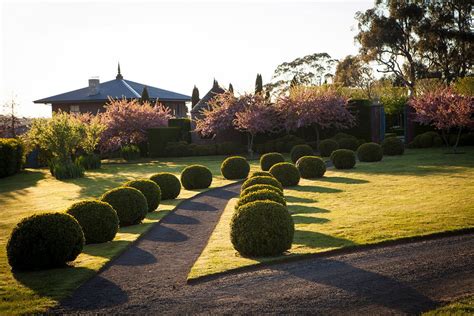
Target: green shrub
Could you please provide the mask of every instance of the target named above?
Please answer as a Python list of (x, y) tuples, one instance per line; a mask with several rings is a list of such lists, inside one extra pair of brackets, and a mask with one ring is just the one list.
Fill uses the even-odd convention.
[(78, 165), (82, 166), (85, 170), (101, 169), (101, 160), (99, 156), (95, 154), (89, 155), (85, 154), (78, 157), (76, 161)]
[(306, 143), (308, 144), (306, 145), (308, 145), (315, 151), (317, 151), (318, 148), (317, 143), (316, 141), (310, 141)]
[(201, 165), (190, 165), (183, 170), (181, 174), (181, 182), (184, 188), (188, 190), (201, 189), (207, 188), (211, 185), (212, 181), (212, 174), (210, 170), (206, 167)]
[(80, 225), (73, 217), (65, 213), (45, 213), (35, 215), (22, 219), (13, 230), (9, 238), (7, 245), (7, 255), (10, 266), (14, 269), (21, 270), (44, 269), (64, 266), (68, 262), (75, 260), (77, 256), (81, 253), (84, 243), (84, 235)]
[[(433, 147), (433, 141), (434, 135), (430, 134), (432, 133), (427, 132), (427, 133), (422, 133), (419, 139), (419, 144), (421, 148), (428, 148)], [(437, 134), (436, 136), (438, 136)]]
[(339, 149), (339, 145), (338, 145), (337, 141), (336, 141), (332, 139), (325, 139), (320, 142), (319, 149), (320, 153), (322, 157), (329, 157), (333, 151)]
[(12, 175), (20, 171), (22, 167), (24, 159), (24, 146), (19, 140), (10, 138), (0, 138), (0, 178)]
[(256, 171), (252, 173), (249, 178), (260, 176), (264, 176), (273, 177), (273, 176), (270, 172), (266, 171)]
[(257, 184), (250, 186), (241, 191), (240, 196), (241, 198), (250, 193), (262, 190), (269, 190), (274, 192), (278, 194), (283, 197), (284, 195), (283, 190), (280, 189), (272, 185), (264, 184)]
[(350, 138), (343, 138), (338, 141), (339, 150), (340, 149), (346, 149), (354, 151), (356, 151), (359, 146), (359, 141), (354, 137)]
[(150, 157), (162, 157), (167, 155), (165, 149), (166, 145), (170, 142), (177, 142), (181, 139), (182, 131), (180, 127), (161, 127), (159, 128), (154, 128), (148, 129), (147, 134), (148, 148)]
[(56, 159), (50, 161), (49, 166), (50, 164), (50, 171), (53, 176), (58, 180), (67, 179), (79, 178), (84, 176), (84, 168), (76, 163), (70, 162), (64, 162)]
[(171, 157), (182, 157), (191, 156), (192, 152), (190, 146), (187, 142), (183, 141), (178, 141), (180, 142), (168, 142), (166, 145), (165, 150), (166, 156)]
[(151, 212), (157, 209), (161, 200), (161, 190), (159, 186), (153, 181), (148, 179), (139, 179), (137, 180), (132, 180), (127, 182), (122, 185), (125, 187), (131, 187), (136, 189), (140, 191), (145, 197), (147, 201), (148, 208), (148, 212)]
[(270, 152), (272, 153), (267, 153), (261, 156), (260, 159), (260, 165), (262, 170), (264, 171), (268, 171), (273, 165), (277, 163), (284, 162), (285, 160), (282, 154), (275, 152)]
[(305, 145), (297, 145), (292, 148), (290, 154), (291, 159), (293, 163), (297, 163), (295, 162), (300, 158), (304, 156), (310, 156), (314, 155), (314, 152), (312, 148), (308, 145), (304, 144)]
[(286, 208), (279, 203), (269, 200), (264, 201), (259, 201), (251, 202), (241, 206), (234, 214), (231, 221), (231, 241), (235, 249), (241, 254), (245, 256), (272, 256), (279, 255), (291, 248), (294, 232), (294, 223), (292, 218)]
[(122, 158), (128, 161), (136, 160), (140, 158), (140, 150), (138, 146), (136, 145), (126, 145), (121, 148), (121, 154)]
[(153, 181), (160, 187), (161, 193), (161, 199), (163, 200), (174, 199), (179, 196), (181, 189), (181, 184), (178, 178), (174, 175), (170, 173), (166, 172), (163, 172), (152, 175), (149, 179)]
[(168, 127), (179, 127), (180, 129), (180, 139), (188, 143), (192, 142), (191, 141), (191, 132), (190, 134), (191, 128), (191, 119), (185, 118), (173, 118), (168, 120)]
[(206, 145), (192, 144), (188, 144), (190, 152), (191, 150), (191, 155), (196, 156), (206, 156), (215, 155), (217, 154), (216, 147), (216, 146), (212, 144)]
[(266, 189), (262, 189), (262, 190), (253, 191), (241, 196), (236, 204), (236, 208), (238, 208), (243, 205), (251, 202), (258, 201), (268, 200), (276, 202), (284, 206), (286, 206), (286, 201), (283, 196), (273, 190)]
[(331, 138), (338, 142), (339, 140), (344, 139), (350, 138), (355, 139), (356, 139), (356, 137), (348, 134), (347, 133), (343, 133), (341, 132), (336, 134)]
[(277, 188), (283, 191), (283, 187), (281, 183), (273, 177), (261, 176), (257, 176), (248, 179), (243, 183), (241, 187), (241, 191), (245, 190), (248, 187), (258, 184), (263, 184), (275, 186)]
[(392, 156), (393, 155), (402, 155), (404, 152), (404, 145), (402, 141), (396, 137), (388, 137), (390, 138), (385, 138), (383, 142), (382, 143), (383, 154), (386, 155)]
[(299, 183), (301, 176), (298, 170), (294, 165), (290, 163), (283, 162), (274, 165), (270, 170), (270, 173), (285, 187), (291, 186), (295, 186)]
[(278, 138), (274, 140), (274, 146), (276, 151), (279, 152), (290, 152), (293, 147), (297, 145), (304, 144), (306, 143), (304, 139), (298, 137), (293, 135), (285, 135), (285, 136)]
[(464, 146), (473, 146), (474, 144), (474, 132), (467, 132), (469, 133), (462, 134), (460, 138), (459, 145)]
[(77, 220), (83, 231), (86, 244), (101, 243), (113, 240), (118, 230), (119, 224), (119, 219), (117, 214), (111, 205), (105, 202), (97, 200), (87, 200), (75, 203), (68, 208), (66, 212)]
[(220, 155), (228, 155), (241, 153), (245, 151), (243, 146), (239, 143), (233, 142), (221, 142), (223, 143), (219, 143), (216, 145), (217, 149), (217, 154)]
[(437, 135), (433, 138), (432, 144), (433, 142), (433, 147), (442, 147), (444, 144), (444, 142), (441, 136)]
[(323, 177), (326, 171), (326, 166), (324, 162), (321, 158), (314, 156), (303, 156), (296, 162), (296, 166), (302, 178), (308, 179), (317, 178)]
[(356, 163), (356, 160), (354, 151), (346, 149), (338, 149), (332, 153), (330, 158), (332, 162), (336, 169), (350, 169), (354, 167)]
[(367, 143), (360, 145), (357, 151), (357, 154), (359, 161), (364, 162), (374, 162), (381, 161), (383, 156), (383, 152), (382, 148), (379, 144), (372, 142), (371, 143)]
[(147, 201), (144, 195), (137, 189), (129, 187), (119, 187), (108, 191), (102, 195), (101, 200), (111, 205), (117, 213), (121, 227), (139, 224), (145, 217), (148, 211)]
[(221, 165), (221, 172), (224, 178), (231, 180), (240, 179), (244, 179), (248, 176), (250, 169), (250, 165), (244, 157), (238, 156), (232, 156), (234, 157), (229, 157), (224, 160)]

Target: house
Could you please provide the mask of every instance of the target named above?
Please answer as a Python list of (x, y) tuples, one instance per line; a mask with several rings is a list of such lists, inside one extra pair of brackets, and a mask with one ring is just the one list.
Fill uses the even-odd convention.
[(118, 65), (118, 72), (115, 79), (101, 83), (98, 78), (89, 79), (89, 84), (87, 87), (45, 98), (34, 101), (34, 103), (41, 104), (51, 104), (53, 113), (59, 111), (82, 113), (90, 112), (94, 114), (105, 111), (105, 105), (110, 98), (117, 99), (139, 99), (145, 86), (151, 102), (158, 101), (170, 109), (175, 117), (187, 117), (187, 111), (186, 102), (190, 101), (192, 97), (185, 95), (124, 79), (120, 69), (120, 65)]
[(213, 86), (201, 100), (192, 108), (191, 113), (191, 117), (193, 121), (199, 119), (203, 117), (202, 112), (204, 109), (208, 109), (210, 108), (209, 103), (209, 101), (215, 96), (219, 94), (224, 93), (226, 90), (219, 86), (218, 81), (214, 80)]

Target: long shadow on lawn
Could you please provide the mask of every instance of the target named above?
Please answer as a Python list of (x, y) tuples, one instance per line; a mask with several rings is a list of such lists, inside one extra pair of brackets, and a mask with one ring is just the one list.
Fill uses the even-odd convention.
[(358, 297), (363, 297), (369, 302), (389, 308), (405, 314), (418, 314), (423, 311), (433, 309), (437, 307), (437, 303), (417, 291), (413, 288), (406, 285), (399, 281), (375, 272), (364, 270), (353, 266), (347, 263), (327, 258), (322, 258), (314, 261), (314, 264), (300, 265), (291, 265), (275, 266), (275, 268), (302, 279), (315, 283), (322, 284), (341, 289)]
[(296, 230), (294, 237), (294, 244), (300, 244), (305, 245), (312, 248), (335, 248), (356, 245), (353, 241), (346, 239), (332, 236), (312, 231)]
[(323, 224), (328, 222), (331, 220), (324, 218), (313, 217), (307, 216), (293, 215), (292, 217), (294, 221), (295, 224)]
[(330, 210), (322, 208), (312, 206), (296, 205), (290, 205), (289, 204), (288, 209), (291, 214), (304, 214), (311, 213), (309, 214), (320, 213), (328, 213), (331, 211)]
[(293, 187), (292, 187), (289, 189), (301, 192), (305, 192), (324, 193), (336, 193), (343, 192), (343, 190), (331, 188), (323, 187), (314, 185), (310, 185), (306, 186), (307, 185), (301, 185)]
[(22, 190), (35, 186), (36, 186), (39, 181), (46, 178), (45, 171), (37, 170), (24, 170), (19, 173), (5, 178), (1, 179), (0, 186), (0, 202), (5, 197), (9, 197), (12, 193), (17, 194), (21, 194), (25, 191)]
[(361, 179), (357, 179), (344, 177), (340, 177), (334, 176), (335, 177), (330, 177), (324, 176), (326, 177), (318, 178), (317, 181), (322, 182), (338, 183), (349, 184), (358, 184), (369, 183), (369, 181)]
[(286, 201), (292, 203), (316, 203), (317, 201), (316, 199), (306, 198), (294, 196), (288, 195), (290, 196), (285, 196)]

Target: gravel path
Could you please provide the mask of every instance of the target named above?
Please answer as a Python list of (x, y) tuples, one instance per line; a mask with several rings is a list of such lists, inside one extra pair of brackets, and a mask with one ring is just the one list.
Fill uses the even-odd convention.
[(435, 308), (441, 302), (474, 292), (474, 234), (443, 238), (372, 249), (361, 250), (348, 253), (279, 264), (243, 273), (227, 275), (216, 279), (192, 285), (186, 285), (186, 277), (191, 267), (203, 249), (227, 202), (239, 192), (240, 183), (209, 191), (182, 203), (177, 209), (149, 231), (141, 240), (120, 256), (106, 269), (80, 287), (74, 294), (51, 312), (55, 313), (118, 314), (249, 313), (259, 313), (403, 314), (412, 314)]

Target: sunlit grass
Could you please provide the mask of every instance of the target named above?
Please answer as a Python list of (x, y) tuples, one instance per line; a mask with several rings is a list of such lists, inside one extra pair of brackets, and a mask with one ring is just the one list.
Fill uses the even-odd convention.
[(474, 315), (474, 296), (470, 296), (463, 298), (459, 299), (451, 303), (441, 307), (435, 310), (427, 312), (422, 314), (424, 316), (430, 316), (453, 315), (459, 315), (457, 316), (466, 315)]

